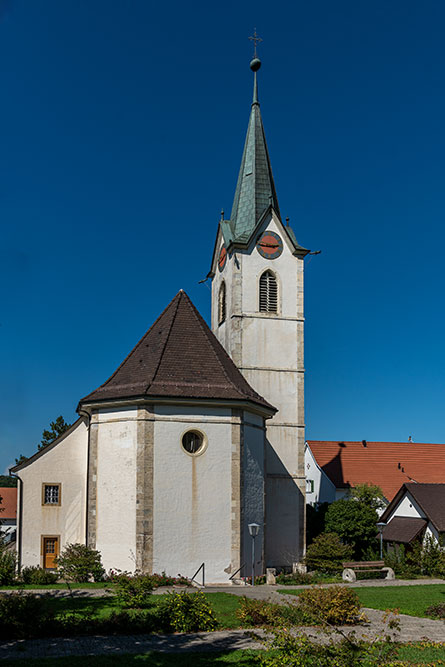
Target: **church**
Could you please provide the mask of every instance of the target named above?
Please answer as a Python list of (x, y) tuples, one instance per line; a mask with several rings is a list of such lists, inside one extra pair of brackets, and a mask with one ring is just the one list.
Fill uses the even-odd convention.
[(204, 562), (207, 583), (225, 583), (250, 575), (251, 545), (248, 524), (258, 524), (255, 571), (258, 576), (268, 567), (290, 567), (303, 559), (305, 544), (304, 401), (304, 323), (303, 300), (304, 257), (310, 252), (298, 243), (293, 229), (281, 218), (259, 105), (257, 75), (261, 63), (256, 56), (250, 64), (254, 79), (253, 96), (246, 139), (230, 219), (220, 219), (208, 278), (212, 284), (211, 329), (185, 294), (181, 289), (107, 381), (78, 401), (78, 419), (62, 436), (11, 471), (19, 480), (17, 547), (19, 566), (38, 565), (52, 570), (57, 556), (68, 543), (84, 543), (100, 551), (105, 570), (160, 572), (191, 577)]

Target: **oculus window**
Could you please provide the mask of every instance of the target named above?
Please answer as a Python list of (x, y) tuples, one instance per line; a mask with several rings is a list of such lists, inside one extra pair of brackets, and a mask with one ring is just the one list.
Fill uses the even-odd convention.
[(182, 437), (181, 442), (182, 446), (186, 453), (190, 455), (198, 455), (204, 452), (207, 442), (206, 438), (202, 432), (195, 430), (191, 430), (184, 433)]

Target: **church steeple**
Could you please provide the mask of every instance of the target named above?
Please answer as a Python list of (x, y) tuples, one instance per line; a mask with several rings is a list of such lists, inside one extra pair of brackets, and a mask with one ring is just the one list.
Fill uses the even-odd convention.
[(271, 205), (280, 219), (280, 213), (278, 203), (261, 115), (258, 97), (257, 72), (261, 66), (261, 62), (255, 55), (254, 59), (250, 62), (250, 67), (254, 73), (254, 83), (253, 98), (248, 128), (230, 219), (230, 224), (235, 241), (246, 242), (253, 232), (262, 216)]

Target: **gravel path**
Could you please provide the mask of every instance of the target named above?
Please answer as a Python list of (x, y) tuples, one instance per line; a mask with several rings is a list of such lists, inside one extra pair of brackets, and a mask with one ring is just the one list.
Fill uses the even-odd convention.
[[(181, 635), (92, 636), (84, 637), (26, 640), (16, 640), (0, 642), (0, 662), (4, 660), (43, 658), (71, 656), (114, 655), (145, 653), (153, 650), (170, 652), (197, 651), (223, 651), (250, 648), (262, 648), (261, 644), (255, 641), (243, 630), (232, 630)], [(394, 639), (401, 642), (429, 640), (435, 642), (445, 642), (445, 621), (414, 617), (401, 614), (398, 618), (401, 630), (390, 632)], [(355, 631), (357, 635), (371, 639), (388, 633), (383, 621), (386, 612), (372, 609), (364, 609), (369, 622), (363, 625), (342, 629), (347, 633)], [(209, 592), (225, 592), (281, 602), (289, 599), (277, 592), (277, 587), (272, 586), (244, 587), (214, 587), (205, 589)], [(304, 627), (295, 631), (305, 634), (317, 641), (323, 642), (327, 640), (325, 633), (318, 628)], [(97, 597), (106, 594), (103, 589), (77, 589), (72, 592), (77, 597)], [(406, 582), (397, 580), (390, 582), (381, 581), (381, 585), (396, 585), (401, 586), (422, 583), (445, 583), (441, 580), (420, 580)], [(66, 591), (51, 591), (57, 597), (66, 596)], [(158, 590), (157, 595), (166, 591)]]

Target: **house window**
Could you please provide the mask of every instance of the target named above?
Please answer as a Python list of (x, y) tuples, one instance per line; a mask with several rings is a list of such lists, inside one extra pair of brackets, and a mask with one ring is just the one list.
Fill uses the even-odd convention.
[(61, 502), (61, 484), (43, 484), (42, 493), (42, 505), (53, 505), (60, 506)]
[(184, 433), (181, 440), (182, 446), (186, 453), (190, 455), (198, 455), (203, 453), (205, 449), (207, 444), (207, 440), (204, 434), (197, 430), (191, 430)]
[(226, 288), (225, 283), (226, 282), (222, 281), (219, 291), (218, 302), (218, 325), (220, 325), (225, 321), (226, 317)]
[(277, 313), (278, 305), (278, 289), (276, 277), (270, 270), (266, 270), (260, 277), (259, 288), (259, 312), (266, 312)]
[(306, 493), (313, 493), (314, 491), (314, 480), (306, 479)]

